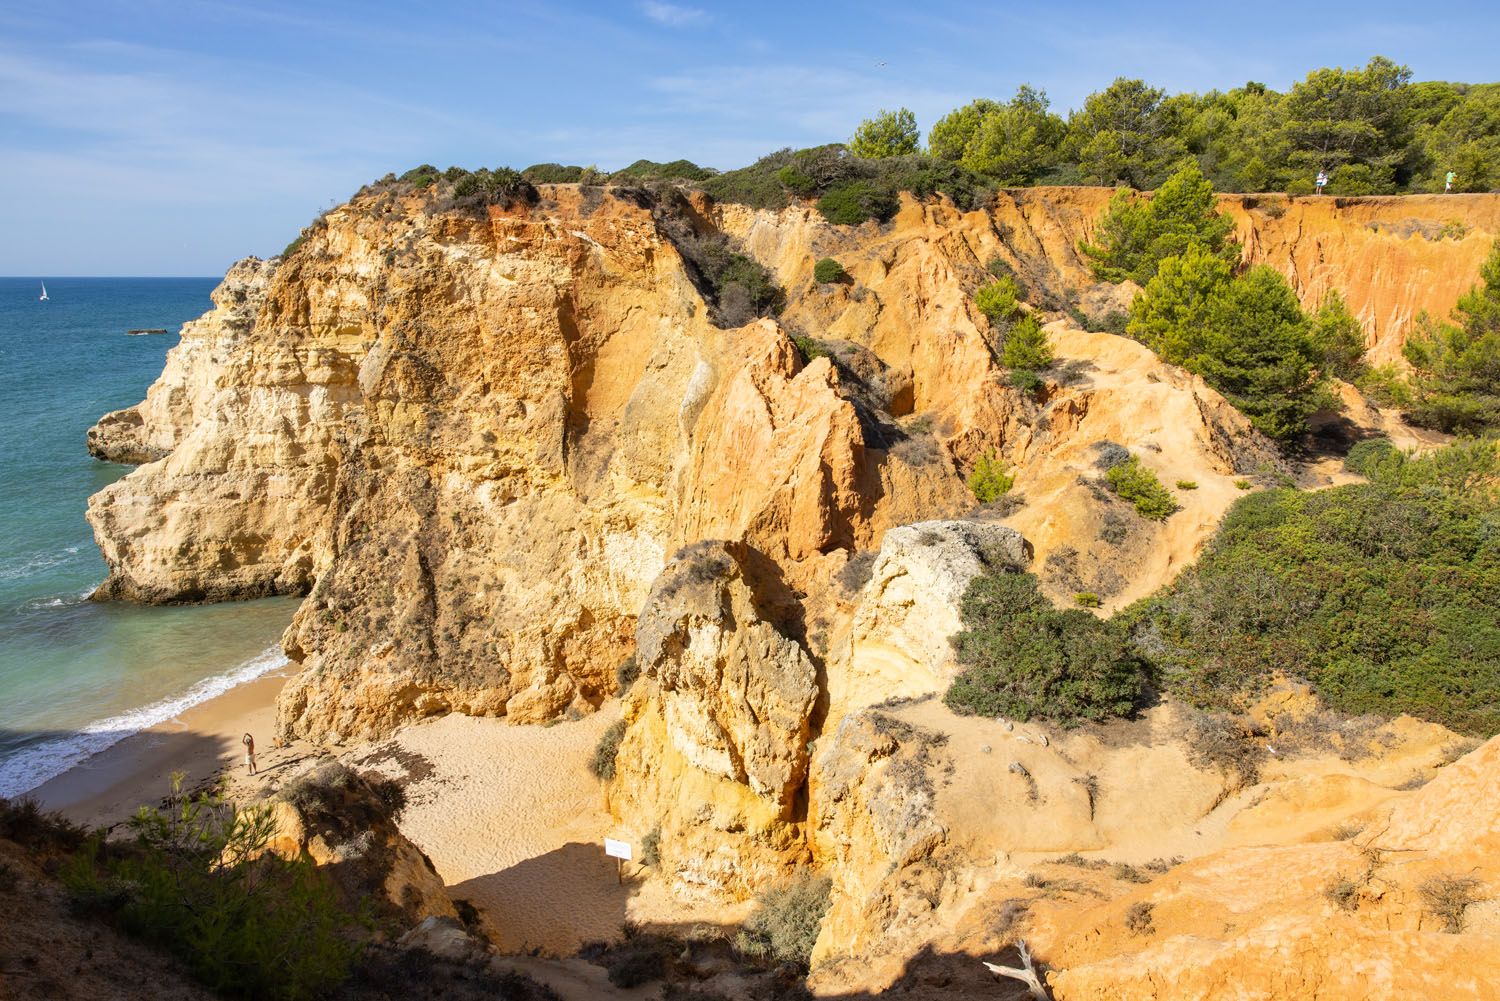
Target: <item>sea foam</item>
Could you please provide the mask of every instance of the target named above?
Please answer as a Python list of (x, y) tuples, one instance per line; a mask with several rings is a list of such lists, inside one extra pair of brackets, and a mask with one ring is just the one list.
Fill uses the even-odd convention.
[(73, 734), (21, 748), (8, 758), (0, 761), (0, 797), (15, 797), (31, 790), (100, 752), (144, 729), (173, 719), (185, 711), (240, 685), (285, 667), (290, 663), (276, 644), (227, 672), (199, 681), (179, 696), (163, 699), (143, 707), (89, 724)]

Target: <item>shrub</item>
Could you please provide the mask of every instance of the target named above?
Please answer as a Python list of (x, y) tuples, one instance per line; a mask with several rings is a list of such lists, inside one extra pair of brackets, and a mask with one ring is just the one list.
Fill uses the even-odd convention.
[(1234, 486), (1238, 489), (1242, 491), (1250, 490), (1253, 486), (1253, 484), (1250, 480), (1241, 478), (1234, 481)]
[(264, 851), (276, 826), (268, 807), (239, 811), (216, 794), (183, 798), (179, 775), (165, 810), (144, 807), (128, 824), (136, 839), (130, 846), (107, 848), (97, 840), (77, 855), (64, 872), (64, 882), (76, 902), (110, 911), (128, 932), (181, 957), (195, 977), (214, 990), (238, 997), (292, 1001), (321, 997), (345, 978), (361, 949), (354, 934), (358, 920), (341, 909), (335, 887), (307, 858), (288, 861)]
[(828, 352), (819, 341), (805, 334), (792, 334), (791, 339), (805, 365), (817, 358), (830, 356)]
[(1185, 491), (1192, 491), (1198, 489), (1198, 482), (1189, 480), (1177, 480), (1176, 485), (1177, 489)]
[(692, 162), (684, 159), (663, 163), (640, 159), (608, 176), (611, 183), (649, 182), (670, 180), (703, 181), (713, 176), (713, 171), (703, 168)]
[(1363, 359), (1365, 348), (1365, 329), (1348, 309), (1340, 293), (1331, 289), (1312, 318), (1311, 340), (1324, 373), (1352, 383), (1364, 372)]
[(971, 581), (961, 606), (963, 628), (953, 640), (962, 671), (946, 693), (945, 702), (957, 712), (1022, 719), (1043, 718), (1066, 724), (1130, 714), (1141, 692), (1144, 678), (1141, 663), (1125, 645), (1120, 628), (1079, 609), (1058, 611), (1039, 591), (1033, 574), (1001, 571), (982, 574)]
[(1108, 441), (1100, 441), (1095, 443), (1093, 447), (1097, 450), (1098, 454), (1094, 462), (1096, 469), (1107, 470), (1131, 460), (1131, 453), (1124, 447), (1116, 443)]
[(603, 780), (612, 780), (616, 774), (616, 758), (626, 730), (626, 722), (621, 720), (610, 725), (602, 734), (596, 746), (590, 765), (591, 770), (595, 776)]
[(1007, 463), (992, 452), (988, 452), (979, 458), (967, 481), (969, 488), (979, 502), (983, 504), (993, 503), (1010, 490), (1014, 482), (1014, 477), (1007, 472)]
[(1146, 901), (1138, 901), (1130, 906), (1126, 913), (1125, 919), (1127, 928), (1132, 934), (1141, 935), (1148, 935), (1153, 934), (1155, 930), (1153, 920), (1154, 904)]
[(1387, 438), (1378, 437), (1356, 443), (1345, 456), (1344, 465), (1347, 470), (1372, 480), (1383, 477), (1398, 475), (1408, 457)]
[(1191, 759), (1196, 766), (1214, 768), (1233, 782), (1236, 788), (1248, 787), (1258, 781), (1260, 766), (1266, 756), (1266, 751), (1236, 719), (1222, 714), (1204, 713), (1194, 719), (1189, 739)]
[(814, 270), (814, 277), (817, 282), (823, 284), (837, 283), (846, 280), (848, 276), (846, 271), (838, 261), (832, 258), (822, 258), (816, 264)]
[(538, 195), (531, 183), (515, 170), (504, 168), (482, 169), (464, 175), (454, 182), (450, 207), (466, 210), (480, 209), (490, 206), (508, 207), (517, 203), (531, 204), (537, 200)]
[(9, 840), (31, 851), (43, 851), (47, 850), (72, 851), (82, 844), (87, 835), (86, 831), (59, 813), (45, 810), (33, 797), (22, 797), (15, 799), (0, 798), (0, 840)]
[(660, 864), (660, 852), (661, 830), (659, 824), (641, 838), (641, 854), (640, 861), (642, 865), (654, 868)]
[(1419, 885), (1418, 890), (1431, 914), (1443, 922), (1444, 931), (1455, 934), (1460, 933), (1464, 930), (1467, 907), (1481, 899), (1477, 893), (1481, 885), (1479, 880), (1473, 877), (1442, 874), (1427, 879)]
[[(1500, 602), (1500, 550), (1494, 531), (1500, 511), (1494, 484), (1500, 473), (1500, 448), (1494, 441), (1459, 441), (1428, 456), (1375, 464), (1372, 480), (1309, 493), (1280, 487), (1245, 495), (1230, 509), (1205, 555), (1164, 590), (1131, 611), (1133, 633), (1168, 687), (1201, 705), (1228, 706), (1286, 670), (1307, 681), (1336, 712), (1390, 716), (1408, 713), (1478, 737), (1500, 733), (1500, 625), (1492, 611)], [(1380, 447), (1373, 444), (1357, 465), (1370, 470)]]
[(736, 944), (745, 953), (806, 967), (830, 902), (831, 882), (827, 877), (803, 872), (786, 883), (763, 892), (758, 899), (758, 906), (746, 922)]
[(1002, 364), (1011, 369), (1035, 371), (1045, 369), (1052, 364), (1054, 356), (1045, 332), (1034, 315), (1028, 314), (1015, 323), (1007, 333), (1002, 354)]
[(665, 227), (669, 236), (686, 261), (698, 287), (710, 304), (715, 322), (724, 327), (740, 326), (758, 317), (780, 313), (785, 301), (785, 294), (768, 268), (737, 249), (722, 232), (698, 236), (685, 222), (672, 218)]
[(1296, 297), (1280, 273), (1262, 264), (1233, 279), (1226, 263), (1196, 243), (1179, 256), (1167, 258), (1133, 305), (1127, 333), (1150, 347), (1165, 360), (1199, 374), (1249, 417), (1254, 426), (1270, 437), (1284, 442), (1305, 432), (1308, 416), (1321, 405), (1318, 357), (1311, 336), (1311, 326)]
[(284, 260), (288, 259), (305, 244), (308, 238), (308, 232), (304, 230), (284, 248), (279, 256)]
[(1014, 279), (1008, 276), (1002, 276), (995, 281), (981, 287), (974, 295), (975, 307), (993, 323), (1000, 323), (1013, 317), (1019, 309), (1019, 289)]
[(640, 675), (640, 665), (633, 654), (623, 659), (616, 669), (617, 692), (623, 695), (634, 683)]
[(1084, 591), (1076, 593), (1074, 597), (1076, 604), (1085, 608), (1096, 608), (1100, 607), (1102, 603), (1098, 593)]
[(1130, 279), (1144, 286), (1155, 277), (1161, 263), (1196, 246), (1229, 269), (1240, 260), (1241, 249), (1231, 238), (1234, 222), (1219, 213), (1211, 182), (1204, 178), (1195, 162), (1190, 161), (1160, 186), (1153, 196), (1145, 200), (1123, 190), (1114, 197), (1097, 227), (1098, 245), (1081, 242), (1079, 250), (1091, 260), (1094, 273), (1098, 278), (1117, 283)]
[(1357, 881), (1347, 876), (1336, 876), (1323, 887), (1323, 896), (1342, 911), (1351, 912), (1357, 910), (1359, 901), (1359, 891), (1362, 885)]
[(831, 189), (818, 200), (816, 207), (827, 221), (836, 225), (856, 225), (871, 219), (886, 221), (894, 215), (899, 207), (899, 198), (892, 191), (863, 180), (857, 180), (844, 183)]
[(1035, 394), (1045, 386), (1045, 382), (1040, 375), (1029, 369), (1015, 369), (1008, 375), (1008, 383), (1024, 394)]
[(914, 114), (904, 107), (894, 112), (882, 110), (873, 118), (861, 122), (847, 148), (852, 155), (868, 159), (881, 159), (918, 153), (920, 135)]
[(1500, 427), (1500, 240), (1481, 269), (1482, 283), (1461, 297), (1453, 312), (1453, 323), (1435, 324), (1423, 315), (1402, 350), (1414, 371), (1413, 389), (1415, 398), (1408, 418), (1414, 423), (1452, 433), (1475, 434), (1489, 428)]
[(1175, 501), (1152, 470), (1142, 464), (1137, 456), (1132, 456), (1126, 461), (1111, 467), (1106, 473), (1106, 480), (1112, 490), (1123, 499), (1133, 504), (1138, 514), (1150, 520), (1164, 520), (1177, 509)]
[(584, 168), (580, 166), (566, 166), (555, 163), (543, 163), (530, 166), (521, 171), (522, 176), (532, 183), (539, 184), (578, 183)]

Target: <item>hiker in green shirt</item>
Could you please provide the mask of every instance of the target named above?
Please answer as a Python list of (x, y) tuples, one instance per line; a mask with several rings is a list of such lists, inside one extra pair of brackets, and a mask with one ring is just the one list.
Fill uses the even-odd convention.
[(1449, 170), (1445, 176), (1445, 193), (1450, 192), (1454, 181), (1456, 177), (1456, 172)]

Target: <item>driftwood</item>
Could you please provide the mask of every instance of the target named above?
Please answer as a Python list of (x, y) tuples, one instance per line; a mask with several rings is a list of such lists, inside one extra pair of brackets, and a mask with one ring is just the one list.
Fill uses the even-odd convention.
[(1026, 984), (1033, 998), (1037, 1001), (1051, 1001), (1050, 995), (1038, 976), (1027, 946), (1023, 939), (1016, 943), (1023, 967), (1011, 967), (985, 962), (983, 964), (992, 974), (1017, 980)]

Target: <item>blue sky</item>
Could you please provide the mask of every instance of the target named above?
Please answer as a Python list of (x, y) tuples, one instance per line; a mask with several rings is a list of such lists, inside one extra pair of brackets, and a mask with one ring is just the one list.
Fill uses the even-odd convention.
[(1253, 78), (1283, 89), (1316, 65), (1359, 65), (1378, 52), (1411, 66), (1417, 79), (1500, 80), (1500, 7), (1490, 4), (1344, 3), (1173, 4), (888, 2), (723, 4), (629, 0), (616, 3), (377, 2), (5, 0), (0, 6), (0, 275), (218, 274), (238, 256), (277, 253), (315, 213), (382, 174), (425, 162), (472, 167), (554, 161), (618, 168), (639, 157), (736, 167), (776, 148), (838, 140), (878, 107), (910, 106), (924, 130), (941, 114), (977, 96), (1006, 97), (1023, 81), (1045, 88), (1057, 109), (1066, 109), (1119, 75), (1138, 76), (1173, 91), (1227, 88)]

